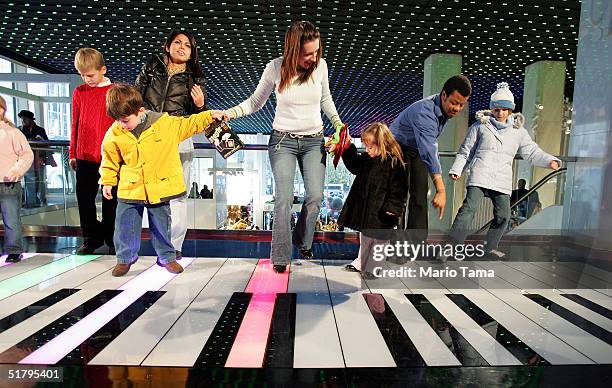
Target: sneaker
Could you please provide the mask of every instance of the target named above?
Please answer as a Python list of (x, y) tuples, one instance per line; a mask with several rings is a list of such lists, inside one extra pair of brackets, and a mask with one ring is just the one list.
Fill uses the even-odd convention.
[(356, 268), (356, 267), (351, 264), (347, 264), (346, 266), (345, 264), (344, 270), (350, 272), (358, 272), (356, 273), (362, 272)]
[(183, 267), (177, 262), (176, 261), (172, 261), (164, 265), (164, 266), (168, 272), (175, 274), (179, 274), (179, 273), (183, 272)]
[(21, 261), (22, 258), (22, 254), (9, 254), (7, 258), (6, 257), (5, 262), (10, 263), (15, 263)]
[(112, 276), (117, 277), (124, 276), (129, 270), (131, 266), (131, 264), (123, 264), (119, 263), (113, 268), (112, 272)]
[(273, 268), (276, 273), (284, 273), (286, 270), (287, 265), (273, 265)]
[(175, 251), (176, 260), (180, 260), (182, 257), (182, 251), (178, 250)]
[(486, 255), (494, 259), (501, 259), (505, 257), (506, 255), (504, 252), (494, 249), (491, 250), (486, 252)]
[(314, 258), (314, 256), (312, 250), (313, 249), (301, 249), (300, 248), (299, 253), (300, 258), (301, 258), (309, 260)]

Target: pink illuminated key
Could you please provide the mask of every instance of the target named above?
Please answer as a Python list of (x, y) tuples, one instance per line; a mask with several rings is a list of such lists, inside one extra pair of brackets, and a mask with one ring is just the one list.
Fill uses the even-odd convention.
[(280, 274), (274, 272), (269, 259), (260, 259), (254, 273), (249, 282), (245, 291), (253, 295), (244, 316), (226, 363), (225, 367), (246, 368), (252, 367), (257, 368), (262, 367), (277, 293), (286, 293), (290, 271)]

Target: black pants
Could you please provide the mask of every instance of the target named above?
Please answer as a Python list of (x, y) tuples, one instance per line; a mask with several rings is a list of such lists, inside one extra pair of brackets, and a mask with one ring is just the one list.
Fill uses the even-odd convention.
[(404, 227), (409, 233), (409, 238), (416, 243), (427, 240), (428, 224), (428, 199), (427, 201), (429, 171), (421, 159), (418, 150), (408, 147), (402, 146), (406, 172), (408, 178), (409, 196), (406, 214), (404, 218), (405, 222)]
[(99, 170), (100, 164), (94, 162), (77, 159), (76, 168), (76, 195), (78, 204), (81, 227), (85, 245), (96, 247), (101, 245), (106, 242), (108, 246), (113, 246), (113, 239), (115, 218), (117, 203), (117, 197), (116, 186), (113, 190), (113, 200), (108, 200), (102, 197), (102, 222), (98, 221), (97, 217), (96, 202), (96, 197), (100, 190), (99, 180), (100, 178)]

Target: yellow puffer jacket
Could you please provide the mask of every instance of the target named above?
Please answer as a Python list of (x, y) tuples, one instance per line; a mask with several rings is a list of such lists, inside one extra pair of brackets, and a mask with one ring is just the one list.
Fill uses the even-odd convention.
[(146, 203), (155, 204), (182, 196), (186, 191), (178, 148), (180, 142), (200, 132), (213, 121), (210, 110), (186, 117), (169, 116), (166, 112), (148, 128), (143, 131), (137, 139), (129, 130), (122, 128), (116, 121), (108, 130), (102, 143), (102, 160), (100, 170), (100, 184), (114, 186), (118, 185), (118, 198)]

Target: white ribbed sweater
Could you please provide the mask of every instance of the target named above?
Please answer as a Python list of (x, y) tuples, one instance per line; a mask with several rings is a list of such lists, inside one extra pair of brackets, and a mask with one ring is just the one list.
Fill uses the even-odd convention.
[(272, 126), (275, 130), (303, 135), (314, 134), (322, 130), (323, 123), (321, 116), (322, 109), (335, 128), (343, 125), (339, 117), (329, 89), (328, 70), (325, 60), (321, 58), (319, 64), (308, 81), (302, 84), (294, 83), (281, 93), (277, 90), (280, 83), (280, 71), (283, 58), (278, 57), (267, 64), (255, 92), (247, 99), (238, 105), (230, 109), (235, 118), (248, 115), (257, 111), (263, 107), (273, 91), (276, 95), (277, 102), (274, 121)]

